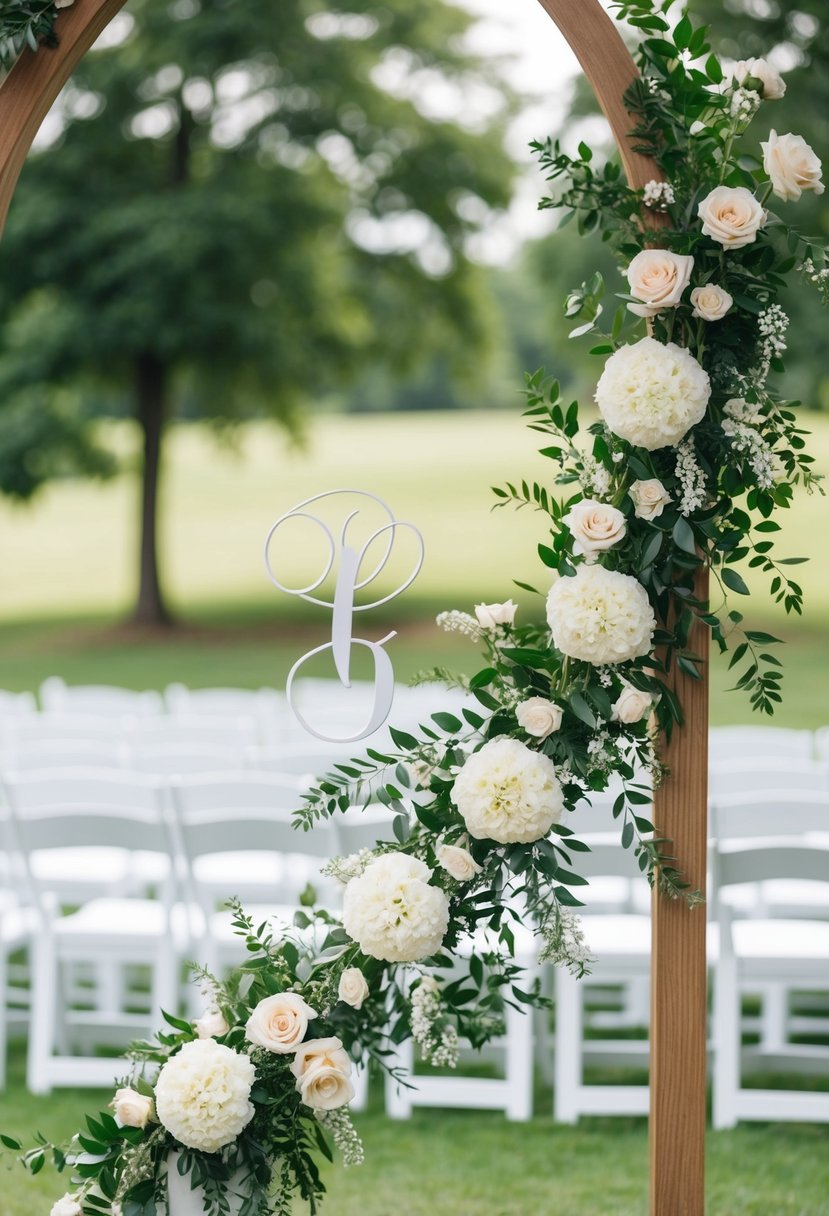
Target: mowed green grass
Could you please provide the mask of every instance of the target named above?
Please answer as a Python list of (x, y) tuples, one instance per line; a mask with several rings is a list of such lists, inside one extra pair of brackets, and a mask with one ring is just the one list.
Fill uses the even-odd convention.
[[(276, 428), (257, 423), (243, 428), (233, 449), (220, 445), (204, 426), (181, 425), (170, 431), (162, 493), (162, 566), (174, 609), (185, 626), (166, 634), (122, 629), (134, 590), (138, 480), (135, 471), (136, 436), (128, 424), (109, 426), (104, 436), (121, 453), (126, 471), (110, 483), (64, 482), (51, 485), (30, 508), (0, 501), (0, 688), (34, 688), (47, 676), (57, 672), (69, 681), (157, 688), (177, 679), (194, 686), (280, 684), (299, 655), (328, 639), (330, 614), (280, 593), (267, 581), (262, 558), (264, 539), (275, 518), (304, 498), (327, 489), (351, 485), (386, 497), (399, 519), (414, 521), (425, 536), (426, 562), (415, 586), (384, 609), (359, 616), (355, 632), (376, 639), (392, 628), (400, 632), (389, 648), (400, 680), (437, 664), (475, 671), (476, 651), (464, 638), (439, 632), (433, 621), (438, 610), (517, 595), (523, 614), (541, 611), (541, 601), (513, 588), (513, 578), (545, 588), (550, 576), (537, 557), (537, 544), (545, 539), (544, 517), (526, 510), (492, 510), (491, 484), (550, 476), (553, 467), (536, 453), (538, 437), (524, 427), (518, 404), (514, 413), (439, 413), (315, 419), (306, 450), (294, 450)], [(791, 726), (819, 726), (829, 719), (824, 691), (829, 670), (829, 500), (800, 493), (793, 510), (781, 514), (780, 556), (810, 556), (809, 564), (789, 568), (807, 592), (806, 618), (790, 619), (770, 601), (765, 585), (755, 576), (751, 597), (733, 597), (750, 622), (785, 636), (786, 699), (775, 720)], [(711, 716), (718, 723), (748, 721), (751, 709), (742, 694), (722, 695), (732, 682), (723, 663), (714, 659)], [(292, 576), (316, 574), (320, 537), (288, 532), (285, 571)], [(818, 468), (829, 472), (829, 420), (808, 416)]]
[[(409, 1122), (391, 1122), (382, 1115), (377, 1084), (371, 1112), (355, 1117), (367, 1151), (365, 1165), (345, 1171), (338, 1165), (323, 1167), (329, 1194), (322, 1210), (330, 1216), (643, 1216), (647, 1213), (648, 1130), (644, 1119), (586, 1119), (574, 1128), (552, 1123), (550, 1091), (538, 1088), (535, 1119), (525, 1124), (511, 1124), (496, 1112), (419, 1111)], [(827, 1216), (829, 1205), (829, 1128), (811, 1125), (755, 1125), (707, 1135), (707, 1216)], [(77, 1129), (81, 1115), (102, 1109), (111, 1095), (92, 1091), (62, 1091), (35, 1099), (22, 1088), (22, 1060), (19, 1055), (12, 1067), (11, 1087), (0, 1096), (0, 1131), (17, 1134), (36, 1128), (49, 1138), (67, 1137)], [(48, 1212), (50, 1204), (68, 1188), (67, 1178), (47, 1169), (33, 1179), (11, 1168), (0, 1176), (0, 1216), (30, 1216)], [(297, 1204), (297, 1216), (308, 1209)]]

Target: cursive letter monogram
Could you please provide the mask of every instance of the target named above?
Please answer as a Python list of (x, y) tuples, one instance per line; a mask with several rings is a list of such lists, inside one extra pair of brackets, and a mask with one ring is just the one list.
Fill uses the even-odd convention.
[[(394, 630), (376, 643), (352, 636), (353, 613), (379, 607), (397, 597), (413, 583), (423, 565), (424, 547), (422, 535), (412, 523), (396, 520), (388, 505), (376, 495), (367, 492), (343, 489), (324, 492), (308, 498), (280, 517), (271, 528), (265, 541), (265, 564), (270, 579), (278, 589), (312, 603), (332, 609), (331, 641), (306, 653), (292, 667), (286, 682), (286, 695), (294, 715), (306, 731), (325, 741), (351, 743), (374, 733), (388, 717), (393, 702), (394, 678), (392, 663), (383, 647), (397, 634)], [(368, 648), (374, 660), (374, 701), (369, 719), (357, 733), (343, 737), (333, 737), (322, 733), (310, 725), (294, 703), (292, 694), (295, 677), (304, 664), (315, 655), (331, 650), (337, 675), (343, 686), (351, 688), (350, 669), (352, 648), (356, 645)], [(306, 519), (320, 529), (328, 544), (328, 557), (320, 576), (304, 588), (287, 587), (274, 573), (270, 552), (271, 545), (279, 530), (288, 520)], [(347, 539), (350, 526), (359, 513), (359, 507), (349, 512), (341, 528), (338, 542), (324, 520), (305, 509), (313, 504), (340, 495), (365, 498), (378, 505), (389, 521), (376, 529), (359, 549), (350, 546)], [(413, 570), (402, 585), (378, 600), (362, 605), (355, 604), (355, 595), (379, 576), (390, 558), (398, 528), (405, 528), (413, 534), (417, 543), (417, 556)], [(370, 547), (380, 538), (384, 538), (384, 550), (374, 568), (361, 578), (361, 569)], [(314, 596), (337, 564), (333, 602)]]

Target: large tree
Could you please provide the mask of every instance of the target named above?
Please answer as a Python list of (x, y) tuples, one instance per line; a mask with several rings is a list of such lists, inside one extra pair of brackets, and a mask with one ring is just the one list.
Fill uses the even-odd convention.
[(485, 350), (489, 320), (488, 290), (480, 270), (465, 256), (469, 236), (508, 199), (513, 168), (502, 147), (503, 103), (497, 103), (487, 68), (462, 49), (468, 15), (441, 0), (383, 0), (134, 0), (78, 70), (21, 177), (0, 255), (0, 489), (25, 498), (49, 477), (67, 470), (107, 471), (107, 454), (96, 450), (89, 420), (103, 413), (132, 412), (142, 429), (143, 475), (140, 577), (135, 617), (144, 623), (167, 620), (157, 553), (157, 499), (164, 426), (174, 415), (232, 420), (265, 413), (293, 426), (305, 404), (365, 366), (384, 366), (399, 376), (435, 355), (469, 371)]

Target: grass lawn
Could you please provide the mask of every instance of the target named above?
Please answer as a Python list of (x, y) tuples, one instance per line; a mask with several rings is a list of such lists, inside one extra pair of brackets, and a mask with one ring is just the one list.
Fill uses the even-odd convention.
[[(204, 426), (178, 426), (170, 433), (162, 498), (163, 566), (173, 606), (188, 625), (168, 633), (137, 632), (119, 626), (130, 605), (136, 536), (135, 437), (127, 423), (108, 428), (108, 441), (123, 454), (125, 473), (104, 486), (75, 481), (52, 484), (31, 508), (0, 502), (0, 551), (5, 571), (0, 597), (0, 688), (34, 688), (49, 674), (58, 673), (71, 682), (99, 682), (158, 688), (175, 679), (195, 686), (280, 684), (298, 656), (326, 639), (330, 615), (280, 594), (264, 577), (261, 549), (273, 519), (307, 495), (348, 483), (387, 497), (399, 518), (415, 521), (425, 535), (427, 559), (418, 581), (401, 599), (358, 620), (369, 639), (398, 628), (389, 650), (400, 679), (437, 664), (470, 671), (477, 667), (474, 646), (433, 626), (439, 609), (509, 596), (513, 577), (545, 587), (549, 579), (535, 552), (545, 530), (542, 517), (509, 509), (492, 512), (489, 486), (506, 478), (546, 476), (552, 467), (535, 454), (535, 437), (516, 413), (481, 412), (317, 419), (307, 452), (292, 450), (278, 432), (259, 423), (244, 428), (234, 449), (219, 446)], [(784, 518), (780, 554), (811, 556), (811, 562), (796, 571), (808, 595), (806, 620), (787, 620), (758, 588), (749, 600), (734, 597), (750, 622), (786, 637), (787, 699), (775, 720), (793, 726), (817, 726), (829, 720), (822, 677), (829, 663), (829, 550), (823, 543), (829, 506), (821, 496), (802, 496)], [(713, 662), (712, 721), (722, 723), (747, 721), (751, 710), (742, 694), (721, 695), (731, 682), (722, 663)], [(829, 472), (829, 419), (809, 416), (818, 467)], [(296, 536), (286, 564), (293, 574), (309, 571), (309, 546)], [(518, 591), (522, 614), (540, 610), (540, 601)]]
[[(536, 1108), (539, 1114), (530, 1124), (509, 1124), (497, 1113), (419, 1111), (409, 1122), (390, 1122), (377, 1109), (356, 1119), (366, 1147), (366, 1165), (349, 1171), (325, 1166), (329, 1195), (323, 1210), (331, 1216), (561, 1216), (644, 1216), (647, 1211), (647, 1127), (643, 1119), (587, 1119), (574, 1128), (554, 1124), (549, 1116), (550, 1094), (539, 1090)], [(829, 1211), (829, 1128), (803, 1125), (756, 1125), (708, 1135), (707, 1216), (826, 1216)], [(87, 1091), (58, 1091), (49, 1097), (33, 1098), (21, 1088), (22, 1062), (13, 1065), (11, 1088), (0, 1096), (0, 1130), (16, 1133), (38, 1128), (48, 1137), (62, 1137), (75, 1130), (80, 1111), (94, 1113), (111, 1095)], [(21, 1172), (4, 1172), (0, 1184), (0, 1216), (28, 1216), (48, 1212), (49, 1204), (67, 1189), (66, 1178), (46, 1170), (33, 1180)]]

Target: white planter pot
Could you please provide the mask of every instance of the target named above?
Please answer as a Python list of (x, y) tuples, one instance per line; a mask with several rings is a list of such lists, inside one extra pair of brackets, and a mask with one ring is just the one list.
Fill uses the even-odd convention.
[[(174, 1151), (169, 1154), (167, 1164), (169, 1210), (170, 1216), (205, 1216), (206, 1209), (203, 1188), (192, 1189), (189, 1174), (182, 1176), (178, 1171), (177, 1164), (179, 1153)], [(228, 1198), (229, 1204), (228, 1211), (231, 1216), (237, 1216), (244, 1199), (235, 1195), (235, 1182), (240, 1181), (243, 1173), (239, 1172), (228, 1184), (229, 1193)], [(160, 1216), (163, 1209), (158, 1208)]]

